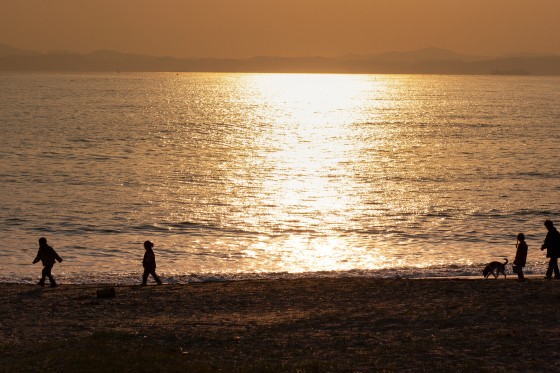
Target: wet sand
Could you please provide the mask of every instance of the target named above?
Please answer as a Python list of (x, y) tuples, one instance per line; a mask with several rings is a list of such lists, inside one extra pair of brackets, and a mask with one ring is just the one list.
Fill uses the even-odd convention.
[(116, 296), (111, 298), (97, 298), (98, 285), (61, 285), (55, 289), (19, 284), (0, 284), (0, 371), (30, 370), (85, 371), (363, 371), (560, 371), (560, 281), (548, 281), (537, 278), (521, 283), (511, 279), (413, 279), (309, 278), (305, 279), (219, 282), (152, 286), (115, 286)]

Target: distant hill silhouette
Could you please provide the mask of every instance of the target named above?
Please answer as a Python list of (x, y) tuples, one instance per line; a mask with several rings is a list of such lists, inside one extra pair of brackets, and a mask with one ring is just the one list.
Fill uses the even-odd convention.
[(429, 47), (431, 48), (426, 48), (409, 51), (394, 52), (390, 52), (374, 55), (359, 55), (353, 54), (345, 56), (344, 58), (352, 60), (383, 60), (391, 62), (411, 62), (422, 61), (445, 60), (475, 61), (491, 59), (490, 57), (484, 56), (475, 56), (460, 54), (447, 50), (439, 48)]
[(32, 51), (25, 50), (12, 47), (4, 44), (0, 44), (0, 58), (2, 58), (12, 56), (19, 56), (34, 55), (38, 55), (42, 54), (40, 52)]
[(375, 55), (359, 55), (351, 54), (335, 58), (317, 57), (301, 57), (297, 58), (265, 56), (243, 59), (194, 58), (186, 59), (170, 57), (158, 57), (104, 50), (83, 54), (62, 51), (45, 53), (19, 49), (0, 44), (0, 71), (103, 71), (164, 72), (281, 72), (304, 73), (366, 73), (443, 74), (554, 75), (560, 75), (560, 55), (538, 55), (518, 54), (495, 58), (491, 57), (463, 55), (439, 48), (426, 48), (412, 51), (392, 52)]

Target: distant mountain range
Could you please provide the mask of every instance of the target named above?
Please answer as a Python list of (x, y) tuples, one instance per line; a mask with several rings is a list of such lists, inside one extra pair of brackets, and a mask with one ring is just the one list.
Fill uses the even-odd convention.
[(351, 54), (339, 57), (272, 57), (266, 56), (241, 59), (159, 57), (144, 55), (123, 53), (107, 50), (84, 54), (62, 51), (44, 53), (36, 51), (24, 50), (0, 44), (0, 71), (106, 71), (123, 72), (127, 71), (142, 72), (275, 72), (308, 73), (386, 73), (427, 74), (487, 74), (510, 75), (560, 75), (560, 55), (537, 55), (521, 54), (498, 57), (474, 56), (464, 55), (437, 48), (427, 48), (411, 51), (386, 53), (374, 55), (363, 55)]

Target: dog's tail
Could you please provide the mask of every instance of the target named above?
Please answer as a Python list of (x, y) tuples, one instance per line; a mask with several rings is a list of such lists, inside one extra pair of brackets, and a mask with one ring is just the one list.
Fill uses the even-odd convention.
[(508, 258), (504, 258), (505, 260), (504, 265), (507, 265), (508, 261)]

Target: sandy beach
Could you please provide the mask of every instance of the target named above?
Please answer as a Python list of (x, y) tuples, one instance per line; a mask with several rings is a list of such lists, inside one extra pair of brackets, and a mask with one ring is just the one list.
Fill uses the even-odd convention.
[(20, 284), (0, 284), (0, 333), (1, 371), (232, 371), (331, 371), (335, 372), (404, 371), (560, 371), (560, 281), (548, 281), (537, 278), (521, 283), (511, 279), (422, 279), (309, 278), (305, 279), (220, 282), (151, 286), (114, 286), (116, 297), (97, 298), (98, 285), (61, 285), (54, 289)]

